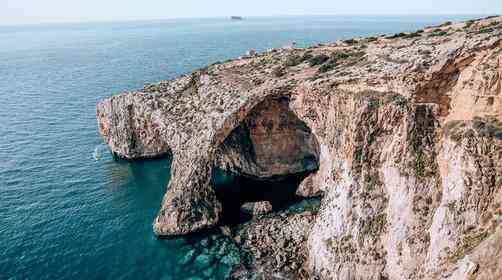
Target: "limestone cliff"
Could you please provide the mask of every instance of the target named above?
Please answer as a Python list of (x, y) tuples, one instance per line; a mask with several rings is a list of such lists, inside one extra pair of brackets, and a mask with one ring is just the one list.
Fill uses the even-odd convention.
[(298, 193), (304, 196), (324, 194), (319, 211), (302, 223), (306, 261), (299, 275), (332, 279), (502, 279), (501, 265), (502, 170), (502, 16), (486, 19), (426, 28), (417, 32), (343, 41), (304, 49), (275, 49), (255, 56), (213, 65), (177, 79), (147, 86), (143, 90), (110, 97), (97, 105), (97, 117), (101, 134), (115, 155), (130, 159), (154, 157), (169, 153), (173, 155), (172, 176), (158, 216), (153, 223), (157, 235), (185, 234), (216, 225), (221, 217), (222, 207), (209, 183), (214, 165), (248, 176), (265, 179), (284, 174), (313, 171), (299, 187)]

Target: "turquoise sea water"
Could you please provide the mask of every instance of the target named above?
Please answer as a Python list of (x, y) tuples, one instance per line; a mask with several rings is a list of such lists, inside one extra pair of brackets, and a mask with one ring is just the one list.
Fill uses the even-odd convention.
[[(0, 279), (185, 279), (192, 276), (201, 276), (198, 264), (179, 264), (180, 260), (193, 250), (204, 250), (194, 245), (197, 241), (181, 239), (159, 240), (153, 235), (151, 224), (157, 212), (169, 178), (169, 159), (133, 162), (113, 161), (96, 130), (95, 104), (107, 96), (126, 90), (141, 88), (144, 83), (170, 79), (210, 63), (236, 57), (251, 49), (262, 50), (286, 45), (294, 41), (303, 46), (345, 38), (409, 31), (448, 20), (465, 20), (474, 16), (410, 17), (306, 17), (252, 18), (241, 21), (218, 19), (167, 20), (161, 21), (14, 26), (0, 27)], [(220, 262), (214, 262), (215, 269), (225, 270)], [(96, 161), (93, 155), (95, 151), (102, 156)], [(222, 274), (215, 273), (210, 278), (219, 279)]]

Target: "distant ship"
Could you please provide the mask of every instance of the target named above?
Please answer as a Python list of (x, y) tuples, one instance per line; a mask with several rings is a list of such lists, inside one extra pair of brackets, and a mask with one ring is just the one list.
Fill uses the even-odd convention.
[(243, 20), (243, 17), (239, 16), (231, 16), (231, 20)]

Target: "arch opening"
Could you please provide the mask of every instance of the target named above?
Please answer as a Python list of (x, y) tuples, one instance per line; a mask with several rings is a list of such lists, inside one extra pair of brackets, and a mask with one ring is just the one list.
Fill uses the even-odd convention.
[(228, 224), (241, 223), (253, 217), (240, 210), (241, 206), (247, 202), (255, 202), (268, 201), (272, 206), (273, 211), (283, 209), (304, 198), (296, 195), (296, 191), (301, 182), (310, 174), (319, 170), (319, 145), (315, 136), (310, 129), (289, 107), (289, 96), (269, 98), (258, 104), (248, 115), (239, 126), (234, 129), (219, 147), (216, 154), (214, 171), (212, 177), (212, 184), (217, 196), (223, 207), (221, 223)]

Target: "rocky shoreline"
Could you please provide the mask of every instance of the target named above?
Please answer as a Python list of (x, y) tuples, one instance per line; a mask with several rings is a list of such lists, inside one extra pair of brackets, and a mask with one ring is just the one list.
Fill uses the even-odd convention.
[[(130, 159), (150, 158), (170, 153), (173, 157), (171, 180), (154, 225), (154, 232), (160, 236), (178, 236), (218, 227), (226, 211), (212, 185), (212, 176), (216, 168), (265, 182), (293, 174), (307, 173), (295, 194), (306, 198), (321, 197), (320, 206), (270, 211), (270, 205), (252, 206), (252, 214), (259, 214), (250, 222), (222, 230), (228, 242), (213, 240), (217, 249), (228, 245), (217, 261), (205, 253), (193, 258), (189, 254), (187, 263), (201, 263), (201, 271), (211, 270), (208, 264), (223, 263), (234, 279), (502, 279), (502, 226), (502, 16), (459, 23), (446, 23), (414, 32), (376, 37), (352, 39), (303, 49), (276, 49), (236, 60), (214, 64), (174, 80), (146, 86), (143, 90), (110, 97), (96, 105), (99, 131), (115, 156)], [(205, 277), (215, 277), (215, 271), (207, 271)], [(210, 246), (202, 246), (201, 252), (208, 251)]]

